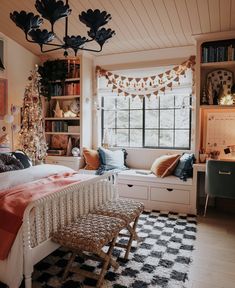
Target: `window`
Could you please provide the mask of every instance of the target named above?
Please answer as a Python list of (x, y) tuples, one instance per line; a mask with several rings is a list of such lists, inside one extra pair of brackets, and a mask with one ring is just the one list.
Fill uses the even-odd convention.
[[(135, 98), (119, 96), (108, 88), (100, 81), (99, 95), (101, 98), (101, 119), (102, 137), (108, 130), (113, 146), (130, 147), (160, 148), (183, 149), (190, 149), (191, 137), (191, 96), (192, 78), (191, 73), (187, 73), (184, 81), (181, 81), (181, 85), (174, 87), (172, 91), (169, 90), (157, 97), (156, 96), (146, 97), (141, 101), (137, 95)], [(119, 70), (119, 74), (123, 74)]]

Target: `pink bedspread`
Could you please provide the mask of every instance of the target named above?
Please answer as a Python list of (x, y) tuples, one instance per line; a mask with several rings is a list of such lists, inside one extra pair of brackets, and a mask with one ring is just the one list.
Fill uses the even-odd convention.
[(0, 192), (0, 259), (2, 260), (6, 259), (15, 239), (19, 229), (22, 225), (23, 217), (24, 212), (28, 204), (33, 201), (60, 190), (68, 185), (92, 178), (94, 176), (88, 175), (83, 175), (76, 173), (64, 173), (60, 174), (54, 175), (32, 182), (16, 186), (10, 189), (2, 190)]

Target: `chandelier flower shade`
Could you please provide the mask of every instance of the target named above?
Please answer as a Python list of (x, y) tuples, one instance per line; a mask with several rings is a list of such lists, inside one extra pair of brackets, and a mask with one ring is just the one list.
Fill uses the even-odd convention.
[[(23, 30), (27, 41), (33, 43), (37, 43), (40, 47), (42, 53), (63, 49), (64, 51), (64, 56), (68, 55), (67, 49), (72, 49), (76, 55), (79, 50), (83, 50), (95, 52), (101, 52), (103, 47), (107, 40), (111, 38), (115, 35), (115, 31), (109, 28), (107, 29), (102, 26), (106, 25), (111, 19), (111, 15), (105, 11), (101, 11), (97, 9), (93, 10), (91, 9), (81, 12), (78, 19), (89, 28), (87, 34), (89, 38), (85, 36), (76, 35), (68, 36), (68, 17), (72, 11), (69, 6), (68, 1), (56, 0), (36, 0), (35, 7), (40, 14), (39, 16), (31, 12), (21, 11), (19, 12), (15, 11), (10, 14), (10, 18), (19, 28)], [(65, 30), (63, 39), (59, 39), (59, 38), (54, 31), (54, 26), (56, 22), (65, 17)], [(51, 23), (51, 31), (40, 28), (45, 19)], [(93, 41), (95, 41), (98, 45), (97, 49), (87, 47), (86, 44)], [(57, 43), (52, 41), (57, 40)]]

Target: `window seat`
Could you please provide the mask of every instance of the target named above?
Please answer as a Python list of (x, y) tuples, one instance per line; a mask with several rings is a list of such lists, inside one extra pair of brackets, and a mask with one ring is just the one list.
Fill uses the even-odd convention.
[[(121, 198), (130, 199), (139, 201), (143, 202), (145, 206), (145, 210), (157, 210), (170, 211), (174, 212), (183, 213), (196, 214), (196, 196), (194, 195), (193, 182), (192, 178), (188, 178), (187, 181), (183, 181), (177, 177), (172, 175), (167, 177), (163, 178), (158, 177), (153, 174), (148, 174), (146, 175), (141, 173), (149, 173), (149, 170), (132, 169), (128, 169), (120, 172), (118, 175), (117, 185), (118, 183), (118, 191)], [(96, 170), (88, 170), (80, 169), (78, 173), (94, 174)]]
[(149, 174), (145, 175), (141, 174), (148, 170), (131, 169), (120, 172), (118, 176), (118, 190), (120, 197), (125, 198), (141, 201), (145, 204), (145, 209), (150, 210), (163, 210), (175, 212), (184, 213), (196, 214), (196, 198), (194, 194), (193, 183), (192, 178), (188, 178), (187, 181), (182, 181), (177, 177), (172, 175), (167, 177), (163, 178), (158, 177), (153, 174)]

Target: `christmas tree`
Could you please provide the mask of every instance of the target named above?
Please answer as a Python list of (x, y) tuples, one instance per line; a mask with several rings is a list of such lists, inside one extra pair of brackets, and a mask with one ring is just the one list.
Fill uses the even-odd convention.
[(22, 125), (21, 129), (19, 133), (19, 143), (20, 147), (28, 156), (32, 160), (34, 164), (41, 163), (46, 156), (47, 147), (43, 125), (42, 105), (40, 95), (40, 76), (38, 72), (38, 67), (37, 64), (28, 79), (29, 81), (25, 89), (24, 97), (23, 102), (22, 121)]

